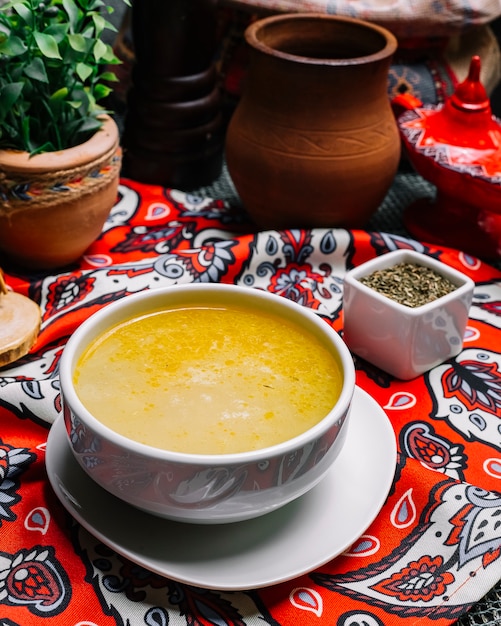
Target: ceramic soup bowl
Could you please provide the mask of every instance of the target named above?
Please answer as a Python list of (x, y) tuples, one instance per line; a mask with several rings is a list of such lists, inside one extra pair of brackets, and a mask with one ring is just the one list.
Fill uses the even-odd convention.
[[(332, 466), (344, 443), (355, 384), (354, 360), (344, 342), (328, 323), (309, 309), (269, 292), (231, 285), (195, 284), (144, 291), (117, 301), (88, 318), (71, 337), (61, 358), (60, 375), (65, 425), (73, 454), (83, 469), (101, 487), (135, 507), (164, 518), (195, 523), (224, 523), (256, 517), (281, 507), (314, 487)], [(295, 415), (311, 409), (314, 422), (302, 429), (281, 432), (277, 440), (250, 448), (248, 439), (259, 439), (260, 422), (270, 423), (285, 406), (285, 423), (295, 424)], [(96, 358), (110, 337), (115, 337), (117, 328), (125, 328), (120, 344), (110, 346), (107, 353), (108, 362), (85, 366), (86, 359)], [(213, 449), (206, 432), (211, 430), (222, 439), (242, 444), (237, 448)], [(219, 320), (236, 310), (247, 321), (246, 315), (256, 316), (257, 323), (235, 321), (219, 330)], [(251, 414), (249, 432), (242, 434), (227, 419)], [(116, 416), (129, 424), (130, 431), (121, 431), (122, 425), (110, 424), (109, 419)], [(163, 414), (159, 431), (152, 432), (153, 417)], [(167, 433), (178, 409), (182, 412), (179, 424)], [(138, 329), (144, 323), (158, 324), (140, 336)], [(294, 349), (304, 341), (306, 354), (295, 356)], [(278, 343), (274, 345), (270, 327), (278, 329)], [(183, 449), (184, 441), (192, 439), (194, 448)], [(215, 415), (219, 416), (214, 427), (206, 426)], [(217, 362), (203, 363), (208, 354)], [(133, 382), (126, 381), (132, 370)], [(188, 395), (181, 396), (183, 384)], [(281, 339), (280, 328), (287, 329)], [(215, 409), (219, 390), (219, 408)]]
[[(401, 380), (412, 379), (450, 358), (456, 356), (461, 350), (475, 283), (464, 274), (429, 256), (408, 250), (398, 250), (377, 257), (348, 272), (344, 280), (344, 339), (351, 351)], [(361, 281), (379, 271), (404, 263), (429, 268), (448, 281), (453, 288), (450, 292), (417, 306), (412, 307), (395, 300)]]

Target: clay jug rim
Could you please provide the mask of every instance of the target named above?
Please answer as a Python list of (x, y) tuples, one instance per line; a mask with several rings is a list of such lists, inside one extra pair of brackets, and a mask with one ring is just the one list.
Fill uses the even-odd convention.
[[(364, 64), (372, 61), (374, 62), (391, 57), (397, 49), (398, 43), (396, 37), (387, 29), (381, 26), (361, 19), (313, 12), (299, 12), (295, 13), (284, 13), (261, 18), (250, 24), (245, 31), (246, 43), (256, 50), (283, 60), (319, 66), (350, 66)], [(328, 22), (342, 24), (381, 35), (385, 42), (384, 46), (371, 54), (342, 58), (319, 57), (305, 56), (284, 51), (274, 48), (260, 40), (259, 33), (280, 24), (301, 21), (305, 23), (318, 21), (324, 24)]]
[(86, 141), (76, 146), (63, 150), (38, 154), (31, 157), (28, 152), (12, 150), (0, 150), (0, 170), (7, 170), (12, 173), (37, 174), (82, 166), (95, 160), (107, 152), (118, 148), (119, 142), (119, 132), (117, 124), (111, 116), (104, 114), (99, 118), (103, 120), (103, 126)]

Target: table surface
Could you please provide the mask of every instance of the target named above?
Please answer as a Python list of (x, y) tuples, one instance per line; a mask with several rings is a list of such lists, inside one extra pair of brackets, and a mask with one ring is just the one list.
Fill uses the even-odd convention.
[[(196, 623), (267, 624), (318, 624), (320, 616), (339, 626), (388, 625), (497, 624), (501, 618), (501, 536), (494, 519), (499, 508), (500, 446), (495, 434), (500, 410), (488, 411), (479, 381), (491, 376), (496, 389), (501, 373), (499, 306), (501, 273), (494, 267), (450, 249), (439, 249), (407, 239), (401, 212), (415, 197), (434, 194), (433, 188), (413, 173), (402, 171), (367, 230), (317, 229), (310, 231), (259, 232), (245, 218), (226, 170), (213, 185), (188, 193), (123, 180), (118, 201), (101, 236), (78, 266), (49, 274), (28, 275), (13, 271), (5, 272), (8, 285), (41, 303), (44, 318), (39, 339), (30, 356), (0, 371), (0, 422), (3, 481), (0, 485), (3, 575), (0, 579), (0, 611), (8, 622), (38, 625), (51, 618), (53, 626), (71, 623), (100, 624), (175, 624)], [(88, 315), (113, 300), (142, 289), (196, 281), (241, 283), (274, 291), (310, 306), (342, 333), (342, 277), (348, 268), (389, 250), (403, 247), (431, 254), (472, 276), (477, 284), (464, 350), (456, 359), (410, 382), (398, 381), (357, 358), (357, 384), (380, 404), (394, 427), (400, 452), (394, 484), (378, 517), (348, 552), (312, 573), (274, 587), (246, 592), (218, 592), (178, 583), (140, 569), (72, 522), (49, 487), (44, 472), (44, 453), (48, 427), (61, 413), (57, 369), (60, 353), (69, 335)], [(457, 417), (448, 408), (451, 397), (460, 409)], [(444, 466), (436, 463), (439, 456), (450, 459)]]

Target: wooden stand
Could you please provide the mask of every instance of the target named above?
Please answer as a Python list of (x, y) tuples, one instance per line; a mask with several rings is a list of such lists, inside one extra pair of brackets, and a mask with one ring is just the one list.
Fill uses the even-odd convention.
[(27, 354), (36, 341), (41, 323), (41, 310), (37, 304), (23, 295), (8, 290), (3, 277), (3, 273), (0, 268), (0, 367), (10, 364)]
[(221, 172), (224, 137), (220, 90), (214, 60), (217, 42), (216, 0), (141, 0), (133, 4), (132, 19), (135, 59), (124, 127), (123, 145), (125, 149), (124, 155), (123, 174), (142, 182), (175, 187), (188, 190), (211, 183)]

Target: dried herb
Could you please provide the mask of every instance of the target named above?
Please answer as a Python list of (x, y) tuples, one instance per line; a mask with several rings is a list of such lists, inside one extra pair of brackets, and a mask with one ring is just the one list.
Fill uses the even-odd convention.
[(449, 280), (431, 268), (413, 263), (401, 263), (394, 266), (376, 271), (369, 275), (359, 279), (361, 283), (403, 305), (411, 307), (418, 307), (435, 300), (455, 290), (456, 286)]

